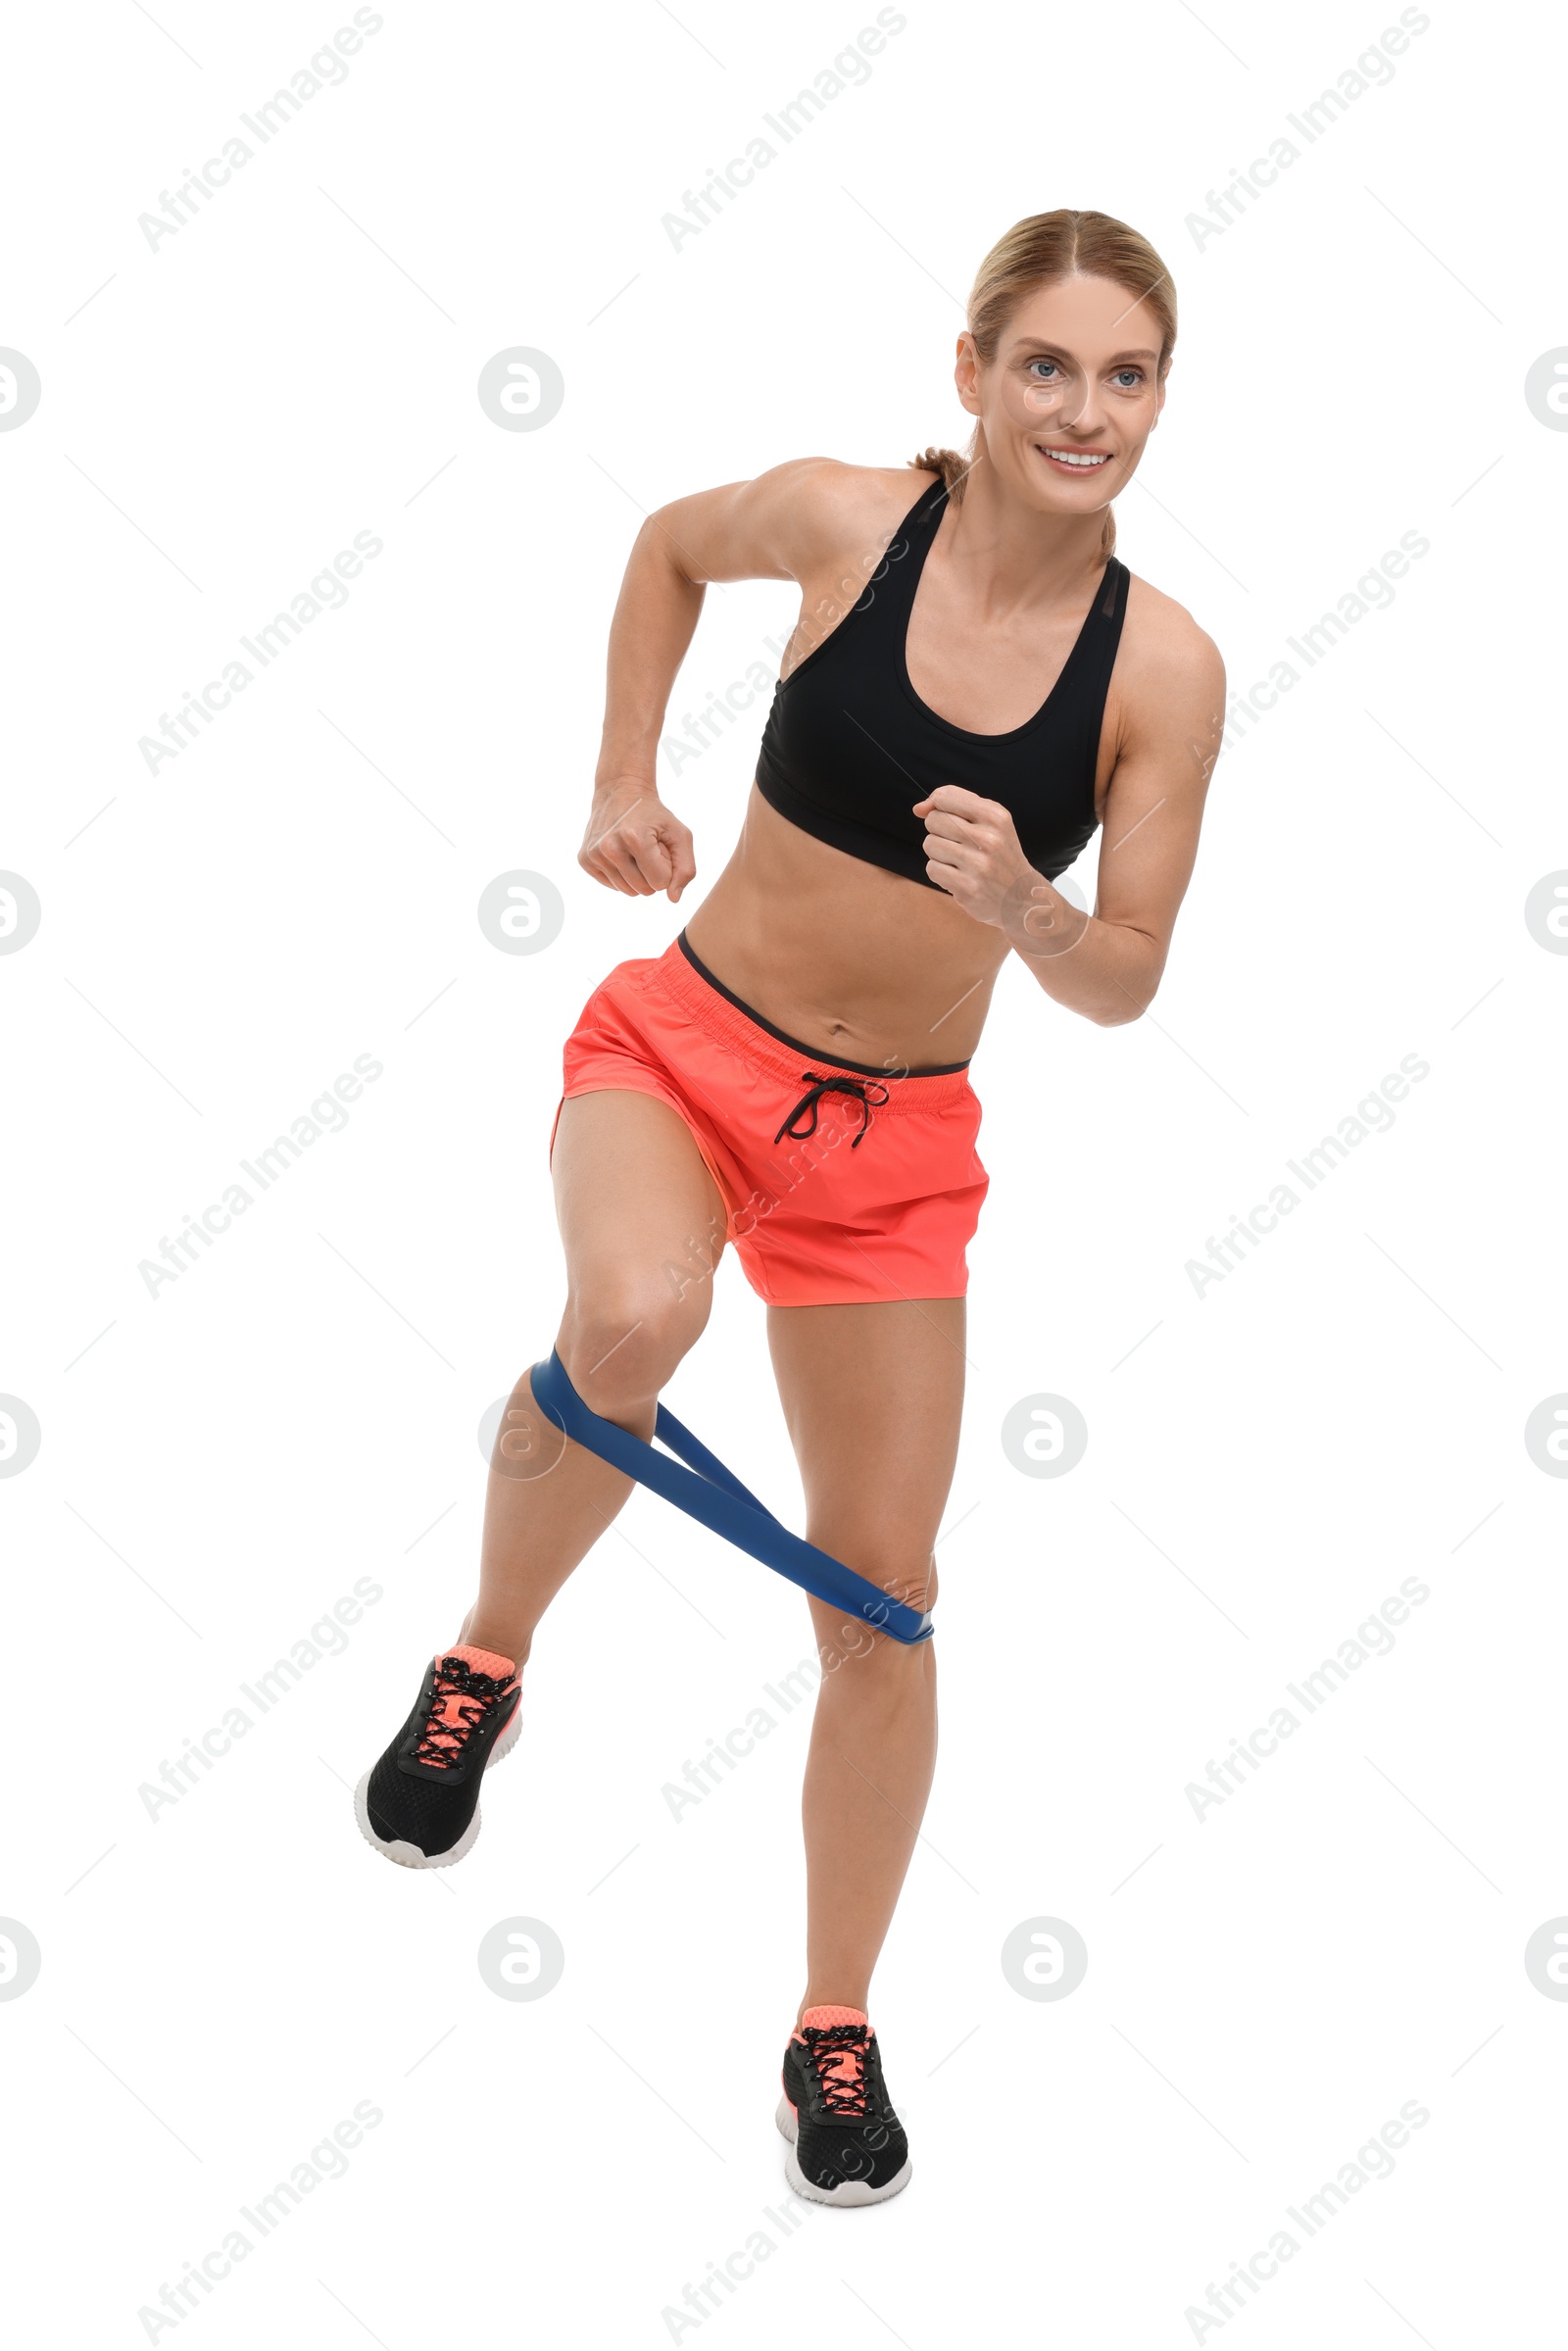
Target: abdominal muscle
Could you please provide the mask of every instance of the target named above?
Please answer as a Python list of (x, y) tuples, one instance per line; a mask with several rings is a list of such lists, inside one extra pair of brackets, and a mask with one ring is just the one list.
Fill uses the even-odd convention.
[(686, 928), (691, 948), (716, 978), (772, 1025), (830, 1058), (898, 1070), (967, 1061), (980, 1036), (997, 973), (1009, 951), (1001, 932), (974, 919), (944, 894), (847, 855), (789, 823), (766, 804), (754, 783), (736, 851)]

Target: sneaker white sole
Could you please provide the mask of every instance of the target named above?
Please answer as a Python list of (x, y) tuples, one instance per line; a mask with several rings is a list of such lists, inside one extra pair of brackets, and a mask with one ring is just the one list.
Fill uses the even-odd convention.
[[(383, 1840), (374, 1832), (368, 1819), (368, 1792), (372, 1767), (364, 1774), (355, 1791), (355, 1815), (363, 1837), (379, 1854), (398, 1865), (418, 1870), (451, 1866), (466, 1856), (476, 1840), (481, 1827), (481, 1808), (476, 1802), (474, 1815), (456, 1845), (441, 1854), (427, 1855), (411, 1842), (401, 1839)], [(511, 1752), (520, 1735), (521, 1710), (520, 1699), (511, 1722), (500, 1736), (487, 1760), (486, 1772)]]
[(907, 2160), (895, 2177), (878, 2187), (851, 2180), (832, 2189), (824, 2189), (805, 2179), (794, 2150), (798, 2135), (798, 2118), (788, 2099), (781, 2096), (775, 2117), (777, 2128), (790, 2146), (785, 2165), (787, 2181), (796, 2193), (820, 2204), (844, 2208), (867, 2206), (886, 2200), (904, 2189), (912, 2178), (912, 2162)]

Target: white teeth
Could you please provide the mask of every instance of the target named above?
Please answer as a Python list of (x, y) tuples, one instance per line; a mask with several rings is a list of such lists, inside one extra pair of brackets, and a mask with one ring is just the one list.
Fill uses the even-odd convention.
[(1081, 469), (1093, 469), (1107, 462), (1107, 452), (1097, 455), (1079, 455), (1061, 451), (1048, 450), (1044, 452), (1052, 462), (1062, 464)]

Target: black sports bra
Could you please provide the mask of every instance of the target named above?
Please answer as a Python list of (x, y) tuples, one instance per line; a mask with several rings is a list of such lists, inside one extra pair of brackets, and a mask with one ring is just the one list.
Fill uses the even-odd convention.
[(760, 749), (756, 782), (765, 801), (788, 821), (843, 852), (926, 885), (925, 827), (911, 808), (944, 782), (960, 785), (1008, 808), (1029, 862), (1052, 879), (1069, 866), (1096, 831), (1095, 780), (1104, 707), (1125, 614), (1129, 572), (1111, 557), (1086, 620), (1052, 692), (1033, 718), (1002, 734), (976, 734), (941, 718), (916, 694), (906, 663), (906, 631), (922, 567), (947, 503), (946, 484), (931, 483), (906, 514), (860, 599), (825, 639), (776, 688)]

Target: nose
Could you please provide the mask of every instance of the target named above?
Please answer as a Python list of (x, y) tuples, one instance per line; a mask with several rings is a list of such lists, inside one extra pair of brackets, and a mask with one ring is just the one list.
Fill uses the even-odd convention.
[(1068, 389), (1058, 422), (1061, 427), (1087, 438), (1098, 432), (1107, 418), (1099, 387), (1094, 378), (1086, 374)]

